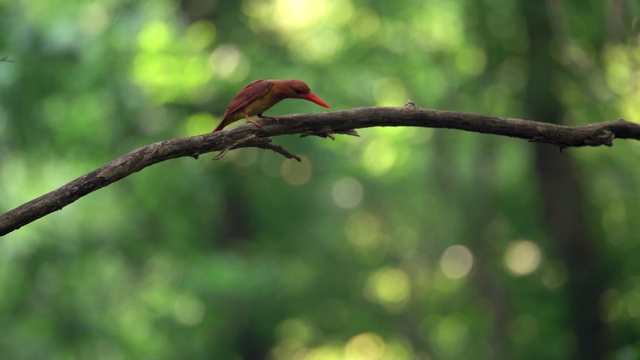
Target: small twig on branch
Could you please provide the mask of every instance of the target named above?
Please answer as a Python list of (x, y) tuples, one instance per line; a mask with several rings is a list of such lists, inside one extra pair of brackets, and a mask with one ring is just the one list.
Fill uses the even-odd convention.
[(275, 152), (280, 154), (289, 159), (294, 159), (301, 163), (302, 159), (300, 157), (287, 151), (283, 146), (271, 144), (272, 139), (267, 137), (263, 138), (259, 138), (254, 135), (256, 134), (251, 134), (250, 136), (237, 142), (227, 146), (214, 157), (213, 160), (218, 160), (222, 158), (226, 155), (228, 151), (235, 149), (246, 147), (254, 147), (273, 150)]
[(4, 56), (0, 58), (0, 62), (14, 62), (13, 60), (9, 59), (9, 56)]
[(224, 131), (158, 142), (133, 151), (114, 160), (98, 169), (80, 177), (53, 191), (0, 215), (0, 236), (11, 232), (65, 206), (86, 195), (156, 163), (179, 157), (194, 157), (214, 151), (223, 151), (215, 158), (220, 158), (230, 150), (242, 147), (257, 147), (272, 150), (288, 158), (302, 160), (279, 145), (270, 144), (270, 137), (289, 134), (314, 135), (333, 138), (333, 134), (359, 135), (354, 129), (381, 126), (404, 126), (434, 128), (446, 128), (525, 139), (529, 141), (550, 144), (561, 148), (588, 146), (612, 146), (614, 138), (640, 140), (640, 124), (620, 120), (573, 127), (533, 121), (503, 118), (458, 112), (440, 111), (416, 108), (410, 100), (404, 107), (390, 108), (371, 107), (307, 115), (291, 115), (279, 117), (279, 121), (263, 120), (261, 129), (249, 124)]

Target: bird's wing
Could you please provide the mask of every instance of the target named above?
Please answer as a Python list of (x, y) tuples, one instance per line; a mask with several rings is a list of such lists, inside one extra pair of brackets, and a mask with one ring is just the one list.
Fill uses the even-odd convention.
[(245, 86), (233, 99), (227, 107), (225, 115), (231, 115), (243, 109), (258, 99), (264, 96), (273, 86), (273, 82), (269, 80), (256, 80)]

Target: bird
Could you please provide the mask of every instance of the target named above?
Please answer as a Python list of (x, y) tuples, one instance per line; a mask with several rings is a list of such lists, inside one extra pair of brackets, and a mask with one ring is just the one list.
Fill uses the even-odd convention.
[(296, 98), (308, 100), (326, 108), (330, 108), (330, 106), (312, 92), (307, 84), (299, 80), (290, 79), (286, 80), (257, 80), (250, 83), (243, 88), (232, 100), (228, 106), (221, 122), (212, 132), (220, 131), (228, 125), (243, 118), (243, 117), (258, 127), (262, 127), (262, 125), (250, 117), (256, 115), (261, 119), (268, 118), (276, 120), (279, 119), (261, 115), (267, 110), (284, 99), (291, 98)]

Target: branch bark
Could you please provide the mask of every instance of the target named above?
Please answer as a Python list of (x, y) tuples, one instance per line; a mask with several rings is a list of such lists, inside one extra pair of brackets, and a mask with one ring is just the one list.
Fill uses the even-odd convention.
[(80, 177), (57, 189), (0, 215), (0, 237), (68, 205), (86, 195), (156, 163), (175, 158), (187, 156), (197, 158), (202, 154), (221, 151), (216, 159), (220, 158), (230, 150), (246, 147), (256, 147), (273, 150), (289, 158), (298, 158), (281, 147), (270, 143), (270, 137), (289, 134), (314, 135), (333, 138), (333, 134), (358, 135), (353, 129), (381, 126), (403, 126), (453, 129), (525, 139), (529, 141), (554, 145), (562, 149), (568, 147), (612, 145), (615, 138), (640, 140), (640, 124), (619, 120), (572, 127), (541, 122), (497, 117), (458, 112), (430, 110), (417, 108), (410, 103), (404, 107), (391, 108), (369, 107), (318, 114), (291, 115), (280, 117), (278, 122), (264, 119), (262, 130), (249, 123), (225, 131), (163, 141), (145, 146), (120, 157), (91, 172)]

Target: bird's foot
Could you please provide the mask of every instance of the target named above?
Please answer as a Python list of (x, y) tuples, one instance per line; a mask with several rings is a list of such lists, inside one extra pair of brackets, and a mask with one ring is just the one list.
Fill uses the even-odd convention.
[(258, 122), (252, 119), (247, 119), (248, 121), (249, 122), (253, 124), (259, 128), (262, 128), (262, 125)]

